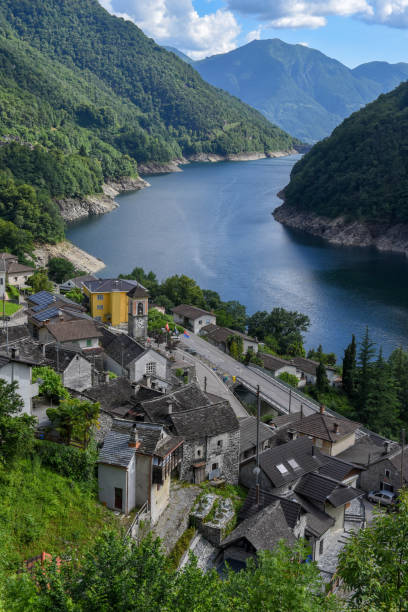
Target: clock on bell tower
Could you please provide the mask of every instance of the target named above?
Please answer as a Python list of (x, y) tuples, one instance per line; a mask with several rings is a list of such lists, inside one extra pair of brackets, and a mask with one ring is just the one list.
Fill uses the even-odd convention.
[(148, 322), (148, 292), (142, 285), (138, 284), (127, 293), (128, 301), (128, 334), (132, 337), (138, 340), (145, 340), (147, 336)]

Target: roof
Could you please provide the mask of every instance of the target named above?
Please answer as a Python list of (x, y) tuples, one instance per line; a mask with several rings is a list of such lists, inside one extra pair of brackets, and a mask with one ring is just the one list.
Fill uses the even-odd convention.
[(148, 292), (143, 286), (138, 283), (135, 287), (132, 288), (127, 292), (127, 296), (131, 298), (145, 298), (149, 297), (149, 293)]
[(326, 463), (319, 469), (319, 473), (323, 475), (328, 476), (336, 480), (340, 481), (344, 480), (345, 477), (349, 475), (352, 470), (359, 469), (355, 466), (337, 457), (325, 456)]
[(169, 415), (168, 417), (171, 429), (178, 435), (187, 440), (196, 438), (209, 437), (239, 430), (239, 425), (238, 420), (229, 402), (226, 400), (218, 404), (205, 406)]
[[(318, 365), (319, 367), (319, 362), (309, 359), (301, 357), (294, 357), (293, 362), (298, 368), (306, 373), (310, 374), (315, 376)], [(332, 366), (324, 365), (326, 370), (337, 371)]]
[(126, 334), (113, 332), (103, 327), (101, 328), (102, 336), (101, 343), (106, 353), (115, 361), (124, 367), (139, 357), (146, 352), (145, 348), (135, 340)]
[(232, 533), (221, 543), (221, 547), (224, 548), (242, 539), (246, 540), (253, 546), (256, 551), (263, 550), (273, 550), (280, 540), (284, 540), (287, 544), (291, 545), (295, 543), (296, 539), (286, 521), (285, 515), (280, 500), (264, 508), (254, 515), (244, 521), (234, 529)]
[(48, 331), (57, 341), (62, 343), (65, 342), (96, 338), (103, 336), (96, 325), (92, 320), (84, 319), (75, 319), (68, 321), (59, 321), (51, 322), (48, 326)]
[(30, 266), (17, 263), (15, 263), (12, 261), (7, 265), (7, 270), (8, 274), (20, 274), (29, 273), (34, 274), (35, 270), (36, 269)]
[(305, 513), (306, 523), (306, 531), (316, 537), (322, 536), (328, 529), (334, 525), (335, 519), (322, 510), (317, 508), (314, 504), (304, 497), (293, 491), (291, 493), (291, 500), (299, 504)]
[(205, 332), (206, 336), (213, 340), (217, 342), (221, 342), (225, 343), (229, 337), (236, 335), (241, 337), (246, 340), (251, 342), (258, 343), (255, 339), (239, 331), (224, 327), (219, 326), (212, 324), (210, 324), (203, 327), (199, 332)]
[[(169, 436), (165, 431), (162, 425), (141, 423), (122, 419), (114, 419), (110, 430), (104, 439), (103, 445), (99, 453), (98, 462), (127, 468), (135, 453), (164, 456), (182, 443), (182, 439)], [(137, 448), (129, 446), (129, 438), (134, 429), (137, 433), (138, 444)]]
[(296, 487), (296, 492), (311, 501), (320, 503), (329, 502), (332, 506), (337, 507), (341, 506), (351, 500), (361, 496), (363, 492), (357, 489), (347, 486), (321, 474), (309, 473), (303, 477)]
[(70, 286), (66, 284), (68, 283), (73, 283), (76, 287), (81, 288), (83, 283), (88, 281), (99, 280), (93, 275), (83, 275), (76, 277), (72, 278), (65, 282), (60, 285), (61, 288), (64, 288), (66, 286)]
[[(121, 377), (117, 377), (106, 383), (101, 384), (85, 390), (83, 393), (88, 398), (100, 403), (101, 410), (113, 414), (117, 413), (122, 413), (122, 416), (127, 413), (130, 408), (134, 406), (135, 391), (128, 379)], [(127, 408), (125, 413), (120, 408)]]
[(254, 487), (249, 490), (246, 500), (239, 513), (239, 520), (242, 521), (254, 515), (265, 507), (274, 503), (278, 500), (280, 501), (285, 517), (287, 523), (290, 528), (294, 528), (299, 518), (302, 509), (300, 504), (289, 499), (275, 495), (260, 488), (259, 495), (259, 505), (256, 500), (256, 488)]
[(264, 368), (269, 369), (267, 370), (275, 371), (279, 369), (284, 367), (291, 366), (295, 368), (295, 363), (280, 358), (270, 354), (264, 353), (259, 353), (258, 355), (261, 359), (263, 363)]
[[(369, 434), (361, 436), (355, 443), (355, 444), (337, 455), (337, 457), (348, 462), (358, 466), (367, 467), (372, 463), (382, 460), (388, 457), (400, 448), (396, 442), (391, 442), (375, 434)], [(386, 446), (390, 449), (387, 451)]]
[(188, 318), (193, 320), (201, 317), (202, 316), (211, 316), (215, 318), (215, 315), (207, 311), (197, 307), (190, 305), (182, 304), (172, 308), (172, 312), (177, 314)]
[(174, 392), (152, 400), (142, 402), (142, 406), (148, 418), (152, 422), (162, 422), (166, 421), (169, 414), (169, 404), (172, 405), (171, 413), (176, 413), (193, 409), (213, 403), (204, 392), (200, 388), (195, 382), (184, 386), (180, 389)]
[(56, 295), (51, 293), (47, 291), (41, 291), (37, 293), (29, 296), (27, 298), (28, 303), (34, 305), (32, 308), (34, 312), (38, 312), (42, 309), (51, 305), (55, 303), (67, 306), (76, 310), (85, 310), (82, 306), (61, 294)]
[(119, 279), (104, 279), (88, 280), (83, 282), (83, 285), (92, 293), (128, 292), (136, 285), (138, 284), (137, 281), (118, 278)]
[(75, 359), (85, 359), (82, 354), (77, 351), (60, 347), (56, 344), (49, 344), (44, 347), (44, 356), (49, 363), (45, 365), (50, 365), (57, 371), (61, 373), (64, 372), (71, 362)]
[(336, 442), (353, 433), (360, 426), (359, 423), (337, 416), (335, 417), (325, 412), (323, 414), (319, 412), (302, 418), (293, 423), (293, 428), (300, 433), (332, 442)]
[(317, 469), (323, 465), (325, 460), (323, 455), (314, 454), (312, 442), (309, 438), (303, 437), (272, 448), (262, 452), (259, 457), (260, 467), (272, 483), (274, 487), (279, 487)]
[(18, 355), (13, 355), (13, 349), (12, 347), (9, 353), (5, 351), (0, 351), (0, 368), (1, 368), (12, 362), (20, 363), (29, 366), (33, 366), (38, 365), (38, 361), (34, 360), (31, 358), (19, 353)]
[(22, 325), (8, 326), (7, 332), (2, 327), (0, 330), (0, 345), (6, 344), (7, 340), (9, 344), (10, 344), (16, 341), (21, 340), (27, 338), (27, 339), (31, 338), (27, 325), (23, 324)]
[[(248, 416), (239, 420), (240, 432), (240, 454), (252, 448), (256, 447), (257, 435), (257, 419), (253, 416)], [(274, 431), (262, 422), (260, 424), (260, 434), (259, 439), (261, 444), (265, 441), (275, 436)]]

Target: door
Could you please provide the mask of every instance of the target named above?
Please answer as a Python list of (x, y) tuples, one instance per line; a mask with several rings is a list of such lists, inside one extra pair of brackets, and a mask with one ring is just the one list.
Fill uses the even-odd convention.
[(121, 488), (116, 488), (115, 486), (115, 503), (114, 505), (115, 509), (121, 510), (122, 512), (122, 505), (123, 501), (122, 499), (123, 489)]

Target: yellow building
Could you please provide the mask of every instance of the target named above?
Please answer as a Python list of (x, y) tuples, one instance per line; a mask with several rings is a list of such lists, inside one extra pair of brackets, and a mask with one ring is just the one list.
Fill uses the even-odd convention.
[(82, 291), (88, 299), (90, 314), (98, 321), (104, 322), (113, 326), (117, 326), (128, 322), (128, 298), (127, 293), (139, 284), (135, 281), (122, 279), (97, 279), (83, 282), (82, 287)]

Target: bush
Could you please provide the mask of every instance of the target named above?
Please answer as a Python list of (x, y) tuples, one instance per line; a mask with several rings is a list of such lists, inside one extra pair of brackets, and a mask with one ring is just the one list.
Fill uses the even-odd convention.
[(177, 569), (180, 563), (182, 557), (185, 552), (188, 548), (194, 536), (195, 532), (195, 527), (189, 527), (182, 535), (178, 540), (169, 556), (169, 562), (172, 569)]
[(96, 448), (90, 445), (85, 451), (71, 446), (67, 446), (48, 441), (37, 440), (35, 446), (35, 452), (40, 458), (43, 465), (64, 476), (79, 482), (84, 482), (92, 480), (94, 476), (97, 454)]
[(285, 382), (291, 386), (295, 388), (297, 388), (299, 382), (298, 378), (294, 375), (287, 372), (283, 372), (277, 377), (281, 380)]

